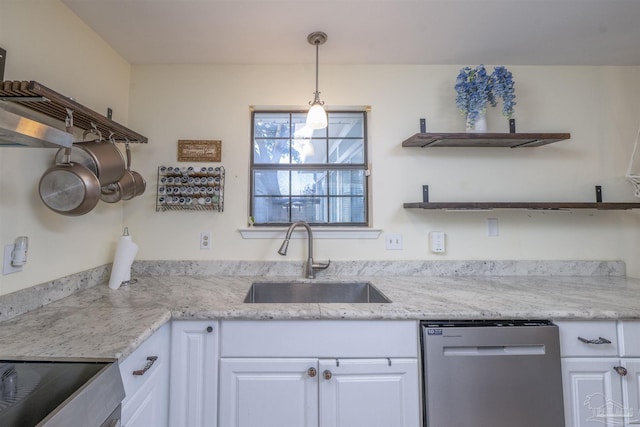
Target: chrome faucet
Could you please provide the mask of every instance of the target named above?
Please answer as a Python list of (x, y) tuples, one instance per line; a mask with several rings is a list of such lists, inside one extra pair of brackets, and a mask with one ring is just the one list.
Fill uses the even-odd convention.
[(316, 272), (326, 269), (330, 265), (330, 261), (327, 263), (314, 263), (313, 258), (313, 236), (311, 228), (307, 222), (299, 221), (291, 224), (286, 233), (285, 238), (278, 252), (281, 256), (286, 256), (288, 248), (289, 241), (294, 230), (298, 226), (302, 226), (306, 229), (308, 237), (308, 257), (305, 268), (305, 277), (309, 279), (314, 279)]

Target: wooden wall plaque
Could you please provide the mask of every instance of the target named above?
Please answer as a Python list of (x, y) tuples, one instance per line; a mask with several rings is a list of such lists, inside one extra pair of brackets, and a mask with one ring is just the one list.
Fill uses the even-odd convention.
[(178, 140), (178, 161), (201, 162), (221, 162), (221, 140)]

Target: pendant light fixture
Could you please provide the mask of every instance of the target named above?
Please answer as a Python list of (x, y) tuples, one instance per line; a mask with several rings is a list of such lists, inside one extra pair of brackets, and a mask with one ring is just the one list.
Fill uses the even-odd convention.
[(325, 43), (327, 39), (327, 34), (323, 32), (314, 32), (308, 35), (307, 40), (310, 44), (315, 45), (316, 49), (316, 83), (314, 95), (314, 100), (309, 102), (311, 106), (308, 112), (306, 120), (306, 127), (310, 129), (323, 129), (327, 127), (327, 115), (323, 106), (324, 102), (320, 101), (318, 87), (318, 66), (319, 46)]

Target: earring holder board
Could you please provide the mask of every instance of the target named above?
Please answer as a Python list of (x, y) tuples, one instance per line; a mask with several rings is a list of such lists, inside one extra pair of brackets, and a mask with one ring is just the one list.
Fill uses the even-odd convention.
[(223, 166), (213, 167), (189, 166), (185, 167), (158, 166), (158, 172), (156, 206), (156, 212), (173, 211), (214, 211), (223, 212), (224, 204), (224, 194), (225, 170)]

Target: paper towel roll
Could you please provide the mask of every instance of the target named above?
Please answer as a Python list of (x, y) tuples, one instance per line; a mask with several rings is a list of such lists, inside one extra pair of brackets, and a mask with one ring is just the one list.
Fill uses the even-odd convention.
[(130, 236), (121, 236), (116, 249), (109, 282), (109, 287), (112, 289), (117, 289), (121, 286), (122, 282), (130, 280), (131, 267), (138, 250), (138, 245), (133, 242)]

